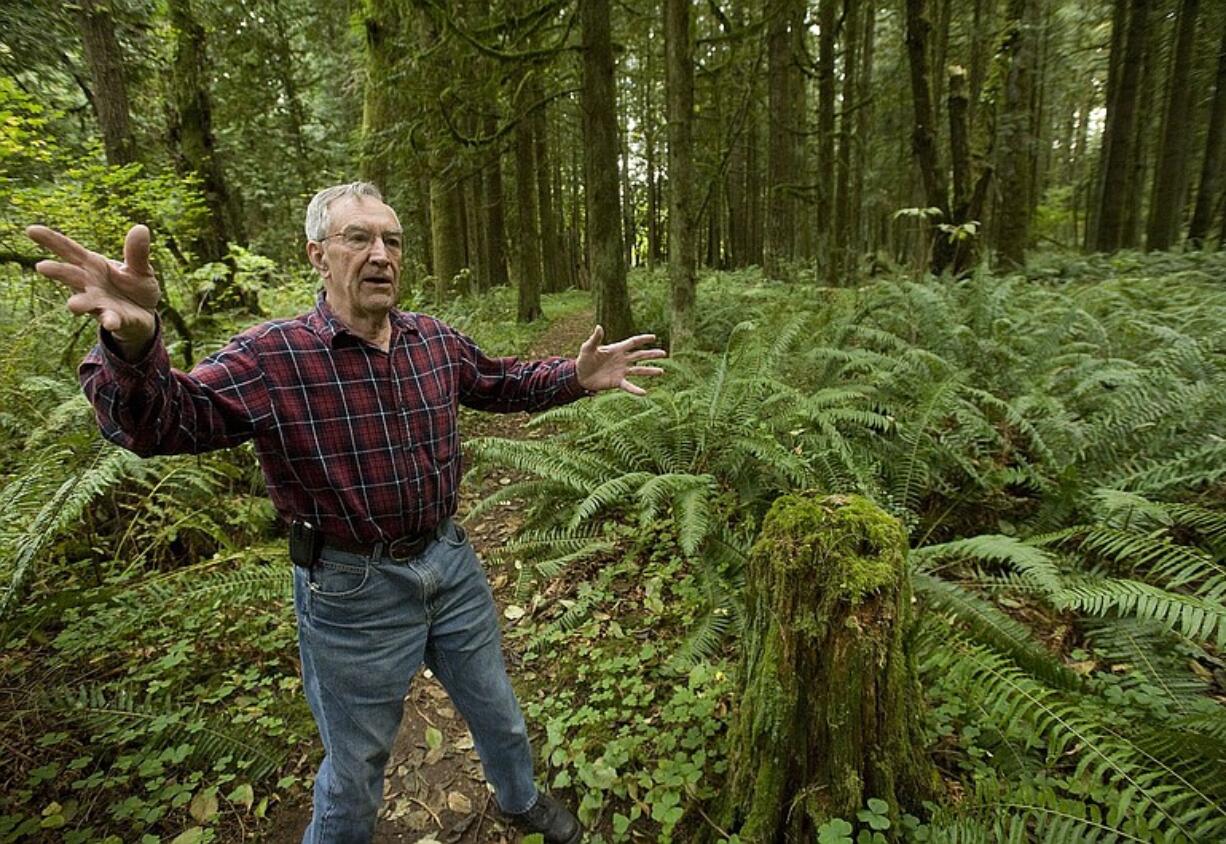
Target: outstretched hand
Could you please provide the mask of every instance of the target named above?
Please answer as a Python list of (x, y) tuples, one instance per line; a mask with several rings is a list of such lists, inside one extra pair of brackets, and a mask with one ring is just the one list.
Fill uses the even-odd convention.
[(63, 284), (73, 291), (67, 302), (68, 310), (77, 315), (90, 314), (112, 335), (126, 353), (134, 353), (145, 346), (156, 331), (154, 309), (161, 295), (160, 288), (149, 263), (150, 232), (144, 225), (133, 226), (126, 236), (122, 263), (107, 258), (82, 246), (67, 236), (41, 225), (31, 225), (26, 230), (26, 235), (43, 247), (59, 256), (63, 261), (41, 260), (35, 268), (39, 273)]
[(641, 348), (655, 341), (655, 335), (647, 334), (634, 336), (613, 344), (601, 345), (604, 334), (602, 327), (598, 325), (581, 347), (577, 360), (577, 372), (580, 385), (591, 392), (618, 388), (637, 396), (646, 395), (646, 391), (628, 380), (628, 376), (653, 376), (663, 374), (664, 370), (658, 367), (636, 365), (641, 361), (667, 357), (667, 352), (659, 348)]

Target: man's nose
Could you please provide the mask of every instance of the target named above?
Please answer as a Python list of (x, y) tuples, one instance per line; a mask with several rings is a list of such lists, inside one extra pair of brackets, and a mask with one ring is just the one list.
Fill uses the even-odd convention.
[(377, 264), (387, 264), (391, 262), (383, 238), (379, 235), (375, 235), (371, 243), (368, 260)]

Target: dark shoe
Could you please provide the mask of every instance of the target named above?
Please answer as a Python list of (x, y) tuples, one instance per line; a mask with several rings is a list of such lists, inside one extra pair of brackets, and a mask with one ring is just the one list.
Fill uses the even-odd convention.
[(538, 833), (543, 835), (545, 844), (576, 844), (580, 841), (583, 830), (577, 819), (568, 808), (548, 795), (540, 793), (536, 802), (528, 811), (516, 814), (503, 812), (503, 816), (507, 818), (526, 834)]

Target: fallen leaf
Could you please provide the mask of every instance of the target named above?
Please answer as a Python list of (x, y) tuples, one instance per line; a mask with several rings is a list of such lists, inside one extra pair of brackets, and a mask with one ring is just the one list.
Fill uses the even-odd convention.
[(516, 605), (508, 605), (504, 610), (504, 616), (509, 620), (517, 620), (523, 617), (527, 613), (523, 607)]
[(447, 804), (448, 808), (457, 813), (466, 815), (472, 812), (472, 802), (467, 796), (458, 791), (451, 791), (447, 797)]

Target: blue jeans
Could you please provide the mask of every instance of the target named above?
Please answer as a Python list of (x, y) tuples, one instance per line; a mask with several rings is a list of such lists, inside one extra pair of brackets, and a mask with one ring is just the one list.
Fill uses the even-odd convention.
[(420, 556), (404, 562), (326, 549), (312, 573), (295, 566), (295, 601), (304, 686), (326, 753), (315, 780), (312, 822), (304, 834), (303, 844), (345, 844), (370, 841), (383, 794), (384, 772), (402, 716), (403, 703), (413, 676), (424, 661), (439, 679), (471, 730), (487, 778), (502, 810), (524, 812), (537, 801), (531, 756), (524, 720), (505, 670), (496, 607), (481, 564), (462, 530), (452, 520)]

